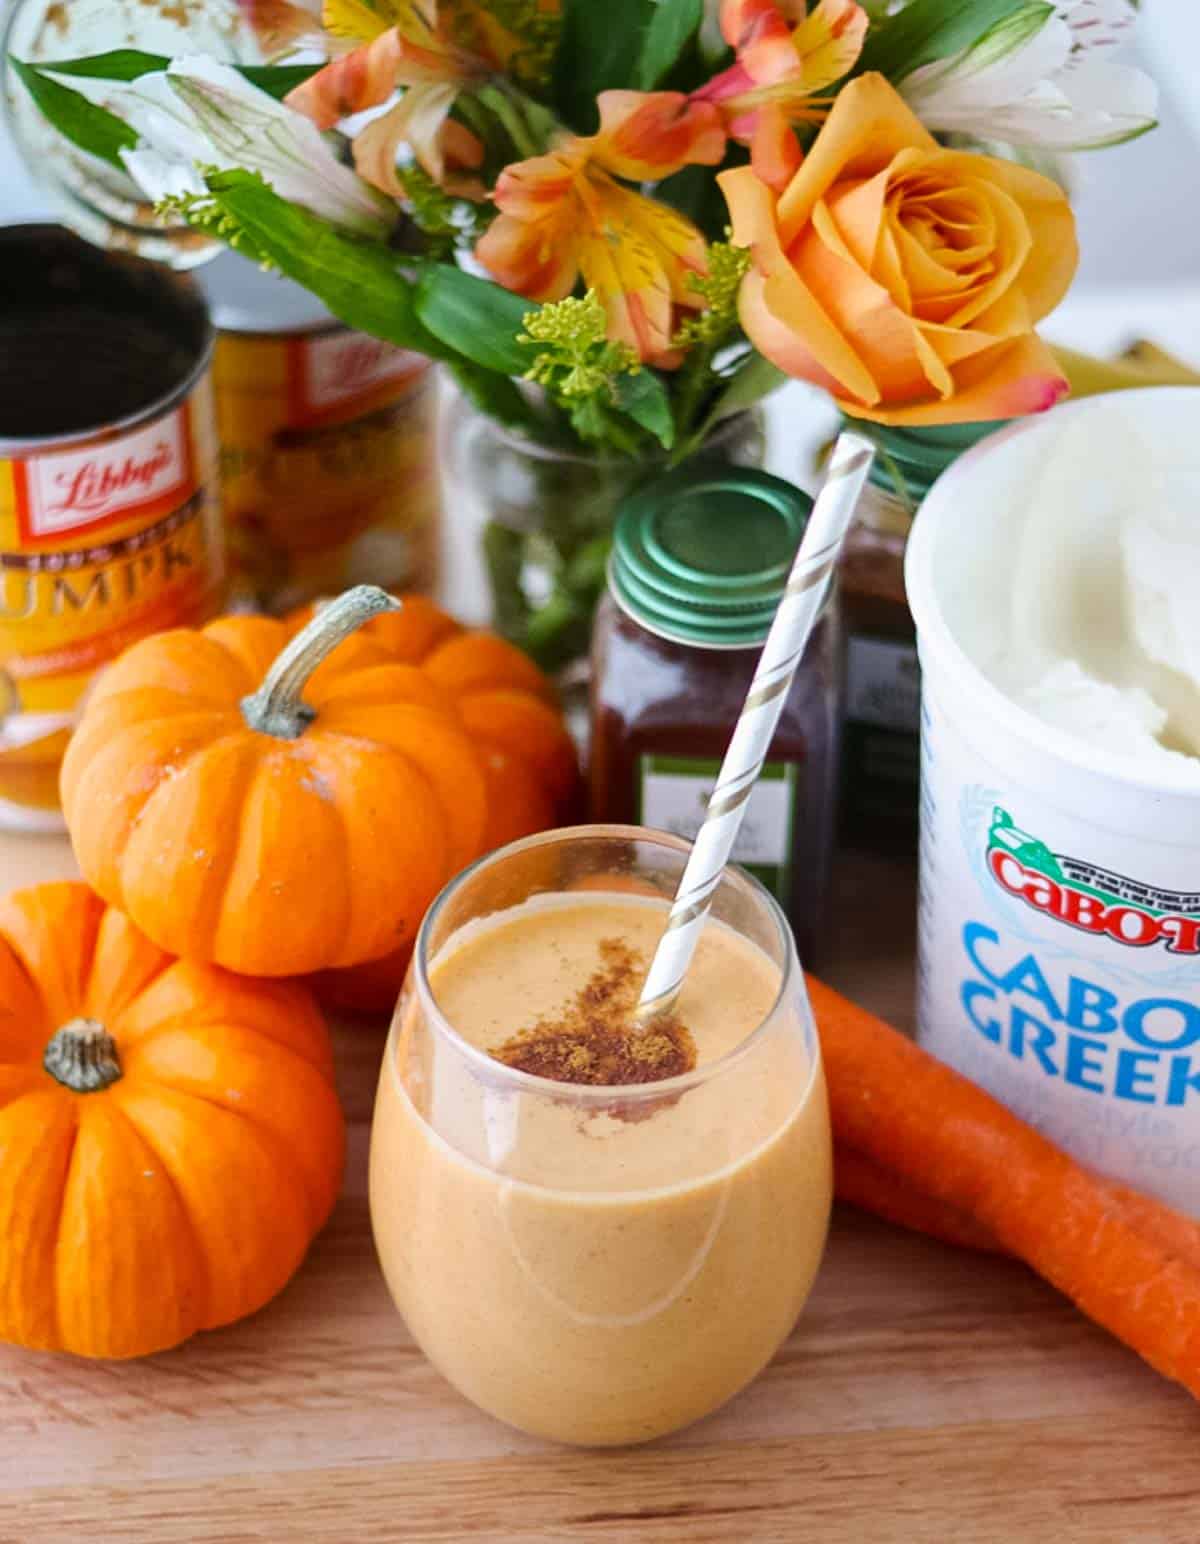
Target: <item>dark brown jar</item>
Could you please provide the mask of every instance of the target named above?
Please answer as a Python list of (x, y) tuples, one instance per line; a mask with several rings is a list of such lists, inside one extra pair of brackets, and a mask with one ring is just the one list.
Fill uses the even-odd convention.
[[(812, 505), (805, 493), (765, 473), (708, 469), (664, 477), (625, 502), (618, 515), (607, 593), (600, 603), (593, 637), (591, 702), (590, 813), (595, 821), (643, 824), (692, 838), (698, 829)], [(733, 856), (775, 894), (789, 915), (806, 964), (818, 957), (822, 935), (835, 814), (842, 670), (836, 603), (830, 601), (819, 619), (791, 689), (762, 775), (751, 797)]]
[(878, 451), (844, 546), (840, 566), (840, 594), (847, 641), (847, 668), (841, 797), (841, 833), (847, 845), (874, 850), (916, 853), (920, 772), (920, 680), (915, 631), (905, 592), (904, 563), (907, 541), (916, 510), (938, 476), (961, 454), (1001, 423), (981, 422), (922, 429), (876, 428)]

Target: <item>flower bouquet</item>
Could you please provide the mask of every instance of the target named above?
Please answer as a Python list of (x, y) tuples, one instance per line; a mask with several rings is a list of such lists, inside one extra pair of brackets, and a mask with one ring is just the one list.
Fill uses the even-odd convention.
[[(1026, 163), (1029, 152), (1119, 143), (1153, 125), (1154, 87), (1109, 55), (1135, 14), (1126, 0), (679, 0), (243, 0), (231, 58), (153, 55), (126, 48), (82, 59), (9, 62), (40, 111), (74, 147), (132, 175), (166, 221), (185, 222), (305, 285), (347, 324), (443, 361), (472, 405), (511, 443), (537, 448), (531, 508), (541, 507), (537, 530), (503, 521), (485, 537), (502, 625), (552, 665), (577, 648), (599, 586), (614, 493), (634, 478), (699, 453), (788, 375), (826, 388), (844, 413), (868, 422), (915, 427), (1013, 417), (1050, 406), (1067, 384), (1035, 326), (1065, 294), (1078, 260), (1072, 216), (1062, 187)], [(546, 578), (537, 595), (521, 589), (532, 541)], [(560, 467), (581, 463), (592, 497)]]

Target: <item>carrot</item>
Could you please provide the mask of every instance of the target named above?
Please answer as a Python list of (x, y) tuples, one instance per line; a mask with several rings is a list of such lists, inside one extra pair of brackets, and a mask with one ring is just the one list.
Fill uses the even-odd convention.
[(946, 1206), (915, 1189), (893, 1172), (853, 1149), (836, 1144), (834, 1158), (834, 1186), (837, 1199), (874, 1214), (892, 1223), (959, 1247), (995, 1252), (1000, 1248), (983, 1228), (966, 1214)]
[[(922, 1233), (955, 1246), (987, 1252), (1001, 1252), (999, 1244), (969, 1215), (947, 1207), (918, 1190), (890, 1170), (839, 1142), (835, 1147), (835, 1192), (838, 1199), (907, 1229)], [(1096, 1182), (1136, 1232), (1160, 1244), (1165, 1250), (1200, 1270), (1200, 1223), (1149, 1198), (1130, 1187), (1096, 1176)]]
[(1140, 1197), (1136, 1227), (1113, 1190), (976, 1086), (877, 1018), (811, 977), (809, 987), (823, 1050), (835, 1140), (869, 1158), (933, 1200), (970, 1216), (1011, 1253), (1023, 1259), (1088, 1315), (1136, 1351), (1155, 1368), (1200, 1398), (1200, 1267), (1164, 1241), (1173, 1227), (1158, 1204)]
[(1106, 1189), (1131, 1226), (1141, 1234), (1200, 1272), (1200, 1223), (1129, 1187), (1110, 1180), (1099, 1180), (1100, 1184)]

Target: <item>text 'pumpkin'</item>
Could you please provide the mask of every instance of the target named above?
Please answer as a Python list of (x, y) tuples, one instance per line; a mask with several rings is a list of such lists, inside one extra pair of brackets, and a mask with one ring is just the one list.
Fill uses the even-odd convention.
[(229, 616), (202, 629), (166, 632), (137, 643), (101, 678), (63, 763), (62, 803), (80, 867), (89, 883), (165, 950), (253, 975), (286, 976), (357, 964), (409, 947), (429, 903), (449, 877), (492, 846), (554, 823), (577, 785), (576, 758), (545, 679), (523, 654), (493, 635), (465, 631), (426, 600), (406, 599), (401, 610), (380, 590), (360, 586), (302, 622)]
[(11, 894), (0, 905), (0, 1340), (94, 1357), (129, 1357), (157, 1351), (256, 1311), (285, 1285), (332, 1208), (341, 1179), (345, 1139), (326, 1028), (308, 993), (298, 985), (245, 981), (207, 965), (178, 961), (156, 948), (82, 884), (49, 884)]

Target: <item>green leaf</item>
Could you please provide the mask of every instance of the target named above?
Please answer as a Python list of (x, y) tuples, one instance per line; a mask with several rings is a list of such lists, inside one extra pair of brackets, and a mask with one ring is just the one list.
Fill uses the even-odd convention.
[(117, 116), (90, 102), (82, 95), (41, 73), (36, 67), (10, 56), (11, 66), (30, 94), (43, 116), (61, 135), (79, 148), (123, 170), (120, 150), (133, 148), (138, 142), (138, 135)]
[[(910, 4), (877, 27), (872, 27), (854, 73), (878, 71), (897, 83), (921, 66), (952, 56), (970, 48), (991, 29), (1029, 7), (1032, 0), (911, 0)], [(1049, 17), (1054, 7), (1043, 0), (1034, 0)]]
[(260, 177), (240, 169), (209, 173), (205, 182), (219, 208), (231, 217), (257, 254), (316, 295), (337, 317), (351, 327), (434, 358), (448, 358), (454, 354), (423, 326), (416, 312), (416, 283), (401, 270), (402, 258), (384, 245), (354, 238), (310, 212), (279, 197)]
[(165, 71), (171, 61), (168, 57), (133, 49), (121, 49), (69, 60), (39, 61), (36, 67), (39, 71), (49, 71), (56, 75), (130, 82), (146, 74)]
[(635, 374), (623, 374), (615, 379), (616, 404), (622, 413), (655, 436), (664, 449), (671, 449), (675, 439), (675, 422), (668, 393), (660, 378), (651, 369), (643, 368)]
[(703, 20), (703, 0), (659, 0), (643, 42), (637, 68), (637, 87), (650, 92), (657, 88), (674, 67)]
[(238, 72), (249, 82), (278, 100), (282, 99), (291, 91), (309, 79), (325, 64), (321, 62), (295, 65), (237, 66)]
[[(35, 66), (39, 74), (107, 80), (129, 83), (148, 74), (165, 72), (171, 61), (169, 57), (133, 49), (120, 49), (70, 60), (42, 62)], [(323, 65), (319, 63), (288, 66), (233, 66), (247, 81), (277, 99), (281, 99), (293, 89), (311, 77)]]
[(555, 59), (554, 100), (561, 117), (573, 128), (582, 133), (593, 133), (599, 124), (594, 97), (604, 89), (628, 87), (636, 74), (644, 40), (657, 10), (654, 0), (564, 0), (559, 49)]
[(544, 672), (553, 673), (587, 651), (594, 600), (592, 596), (578, 597), (562, 588), (554, 591), (529, 617), (522, 646)]
[(495, 284), (444, 264), (428, 265), (417, 287), (416, 312), (422, 324), (447, 347), (486, 369), (510, 376), (522, 375), (532, 362), (533, 353), (516, 339), (524, 329), (524, 316), (539, 308), (534, 303)]

